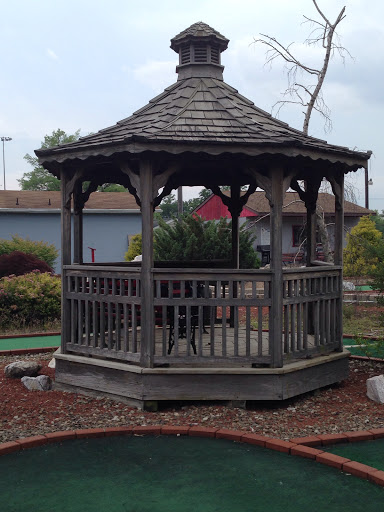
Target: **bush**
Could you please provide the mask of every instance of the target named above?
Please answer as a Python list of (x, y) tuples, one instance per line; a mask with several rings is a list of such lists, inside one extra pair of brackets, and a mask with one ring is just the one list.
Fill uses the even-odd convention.
[(346, 276), (355, 277), (368, 276), (375, 272), (379, 260), (373, 250), (381, 245), (383, 240), (382, 233), (376, 229), (373, 221), (367, 217), (362, 217), (357, 225), (347, 235), (347, 244), (344, 250), (344, 273)]
[(33, 254), (40, 260), (44, 261), (51, 267), (53, 267), (58, 256), (58, 251), (54, 245), (43, 241), (32, 241), (28, 238), (24, 239), (17, 235), (13, 235), (11, 240), (0, 239), (0, 256), (4, 254), (9, 254), (15, 251), (19, 251), (28, 254)]
[(4, 277), (0, 281), (0, 326), (4, 327), (11, 323), (22, 323), (26, 325), (52, 320), (60, 318), (61, 308), (61, 281), (59, 277), (46, 273), (42, 273), (35, 271), (25, 275)]
[[(231, 222), (222, 217), (219, 221), (204, 221), (200, 216), (184, 215), (179, 221), (175, 221), (171, 226), (159, 218), (159, 226), (154, 232), (154, 245), (155, 259), (169, 261), (204, 260), (231, 260)], [(259, 268), (260, 261), (252, 245), (256, 238), (242, 226), (239, 236), (240, 268)]]
[(129, 244), (128, 250), (125, 254), (125, 261), (131, 261), (137, 256), (142, 254), (142, 236), (141, 234), (137, 234), (133, 236), (132, 237)]
[(0, 278), (5, 276), (14, 275), (21, 275), (29, 273), (35, 270), (45, 273), (45, 272), (52, 273), (53, 270), (46, 262), (39, 259), (33, 254), (26, 254), (19, 251), (15, 251), (9, 254), (4, 254), (0, 256)]

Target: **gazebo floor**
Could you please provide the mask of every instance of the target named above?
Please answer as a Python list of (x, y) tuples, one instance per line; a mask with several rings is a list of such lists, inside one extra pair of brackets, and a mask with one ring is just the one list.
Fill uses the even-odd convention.
[[(55, 388), (94, 395), (102, 395), (146, 409), (155, 409), (160, 401), (231, 401), (243, 405), (248, 401), (280, 401), (342, 381), (348, 376), (348, 363), (349, 351), (333, 352), (327, 355), (314, 356), (310, 359), (286, 359), (283, 368), (258, 367), (254, 368), (249, 365), (219, 362), (207, 364), (193, 364), (194, 353), (190, 347), (190, 356), (191, 362), (186, 365), (179, 363), (172, 356), (172, 364), (168, 367), (145, 368), (135, 364), (68, 353), (62, 354), (60, 349), (55, 353), (56, 367)], [(211, 356), (211, 335), (205, 333), (200, 341), (203, 356)], [(163, 354), (165, 345), (162, 332), (158, 328), (155, 339), (155, 354)], [(233, 354), (234, 344), (234, 330), (228, 327), (226, 335), (227, 354)], [(240, 355), (245, 354), (246, 340), (245, 331), (239, 328), (238, 351)], [(251, 355), (257, 355), (257, 332), (252, 332), (250, 342)], [(186, 340), (181, 338), (178, 343), (178, 357), (187, 355)], [(263, 332), (263, 355), (267, 354), (268, 344), (268, 332)], [(219, 339), (217, 331), (215, 335), (215, 354), (219, 355)], [(308, 337), (308, 349), (314, 346), (313, 336)], [(168, 350), (168, 337), (165, 346)], [(171, 355), (175, 355), (174, 346)]]

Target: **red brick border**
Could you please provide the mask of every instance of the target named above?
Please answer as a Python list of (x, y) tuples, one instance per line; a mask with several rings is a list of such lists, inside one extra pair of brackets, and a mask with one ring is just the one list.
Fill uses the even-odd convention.
[(133, 426), (83, 429), (68, 431), (51, 432), (45, 435), (39, 435), (0, 444), (0, 456), (14, 452), (50, 443), (83, 438), (95, 438), (122, 435), (128, 436), (133, 435), (139, 436), (148, 435), (185, 435), (230, 440), (259, 446), (295, 456), (307, 458), (340, 470), (384, 487), (384, 472), (364, 464), (321, 450), (321, 446), (344, 442), (353, 442), (384, 438), (384, 428), (364, 431), (348, 432), (341, 434), (329, 434), (296, 438), (287, 441), (247, 432), (234, 430), (197, 426), (153, 425)]

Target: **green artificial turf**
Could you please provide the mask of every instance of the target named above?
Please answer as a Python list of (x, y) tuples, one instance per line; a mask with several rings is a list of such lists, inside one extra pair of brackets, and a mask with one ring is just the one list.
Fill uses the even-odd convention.
[(25, 337), (18, 337), (12, 338), (0, 339), (0, 351), (5, 350), (10, 350), (32, 348), (55, 347), (60, 346), (61, 336), (57, 335), (58, 336), (47, 336)]
[(371, 483), (310, 460), (292, 456), (263, 448), (224, 440), (177, 436), (143, 437), (114, 437), (68, 441), (58, 444), (50, 444), (0, 457), (0, 491), (2, 512), (37, 510), (41, 512), (150, 512), (296, 512), (312, 510), (319, 512), (376, 512), (383, 507), (384, 489)]

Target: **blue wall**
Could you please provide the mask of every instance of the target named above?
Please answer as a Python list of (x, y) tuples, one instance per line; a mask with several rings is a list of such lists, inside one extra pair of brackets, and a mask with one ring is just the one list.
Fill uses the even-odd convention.
[[(141, 213), (85, 213), (83, 217), (84, 229), (84, 243), (83, 247), (84, 255), (84, 262), (91, 262), (91, 252), (88, 247), (96, 248), (95, 257), (95, 262), (116, 262), (124, 260), (124, 255), (128, 248), (128, 236), (136, 234), (141, 232)], [(55, 271), (60, 273), (61, 241), (60, 213), (51, 212), (47, 213), (17, 213), (0, 211), (0, 238), (11, 239), (12, 235), (16, 235), (36, 241), (42, 240), (55, 245), (59, 252), (59, 257), (56, 262)]]

